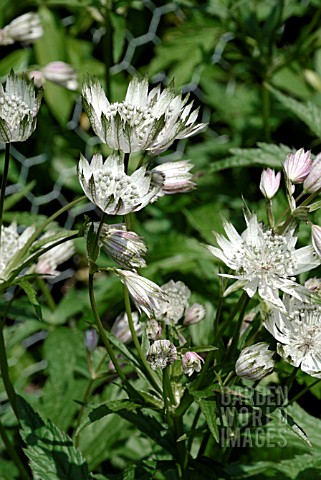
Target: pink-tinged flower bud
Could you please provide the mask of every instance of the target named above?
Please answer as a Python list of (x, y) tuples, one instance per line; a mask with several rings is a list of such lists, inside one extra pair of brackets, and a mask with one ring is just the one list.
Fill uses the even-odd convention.
[[(107, 254), (111, 258), (119, 265), (124, 268), (132, 269), (145, 267), (146, 263), (143, 257), (146, 255), (147, 249), (141, 237), (140, 237), (134, 232), (126, 230), (126, 226), (122, 224), (116, 224), (114, 225), (103, 225), (100, 234), (99, 243), (102, 248)], [(93, 225), (96, 232), (98, 229), (98, 223)]]
[(34, 12), (28, 12), (16, 18), (10, 23), (0, 30), (0, 45), (9, 45), (15, 42), (21, 42), (32, 43), (43, 35), (43, 29), (41, 25), (40, 18), (38, 14)]
[(150, 319), (146, 324), (146, 334), (147, 338), (154, 341), (160, 339), (160, 338), (162, 334), (162, 325), (154, 319)]
[(314, 277), (307, 280), (304, 285), (306, 288), (312, 291), (319, 292), (321, 289), (321, 279), (319, 278)]
[(275, 171), (269, 168), (267, 169), (262, 171), (259, 187), (261, 191), (265, 198), (270, 199), (275, 195), (279, 188), (280, 184), (281, 176), (281, 172), (276, 173), (275, 175)]
[(315, 251), (321, 258), (321, 227), (317, 225), (312, 225), (312, 243)]
[(304, 148), (302, 148), (293, 154), (291, 153), (287, 154), (286, 158), (284, 162), (284, 170), (287, 177), (292, 183), (302, 183), (309, 174), (311, 170), (312, 166), (312, 160), (310, 151), (304, 152)]
[(151, 367), (154, 371), (158, 368), (164, 369), (167, 365), (171, 364), (176, 360), (177, 356), (177, 351), (175, 346), (168, 340), (157, 340), (149, 347), (146, 358), (151, 365)]
[(186, 375), (190, 376), (195, 372), (200, 372), (202, 367), (202, 363), (204, 363), (204, 359), (199, 355), (195, 352), (187, 352), (183, 355), (182, 360), (182, 365), (183, 371)]
[(89, 353), (93, 353), (96, 348), (98, 344), (99, 337), (97, 331), (94, 329), (89, 329), (84, 332), (84, 342), (85, 346)]
[(134, 272), (126, 270), (115, 269), (115, 273), (119, 276), (122, 282), (127, 288), (130, 295), (139, 312), (143, 312), (150, 318), (154, 313), (156, 309), (159, 309), (159, 303), (166, 301), (166, 295), (158, 285)]
[(238, 359), (235, 365), (235, 371), (237, 375), (245, 379), (256, 381), (262, 379), (273, 371), (275, 362), (272, 357), (274, 356), (274, 352), (269, 350), (269, 346), (266, 342), (261, 342), (246, 348), (242, 350)]
[(156, 167), (152, 171), (154, 181), (161, 184), (162, 186), (161, 190), (156, 194), (152, 201), (154, 201), (158, 198), (165, 195), (170, 194), (183, 193), (191, 191), (195, 188), (195, 183), (191, 181), (193, 176), (190, 172), (194, 165), (188, 160), (182, 160), (184, 161), (168, 162)]
[(206, 315), (206, 311), (204, 306), (200, 304), (196, 303), (192, 305), (186, 310), (183, 322), (183, 325), (186, 326), (198, 323), (204, 319)]
[[(126, 312), (124, 312), (118, 316), (115, 321), (110, 332), (118, 339), (125, 344), (129, 343), (132, 339), (131, 331), (129, 327), (128, 318)], [(142, 333), (141, 323), (139, 321), (139, 317), (137, 312), (132, 312), (132, 318), (134, 326), (137, 336), (141, 335)]]
[(304, 181), (303, 186), (304, 191), (308, 193), (314, 193), (318, 191), (321, 187), (321, 154), (318, 154), (313, 162), (311, 170), (309, 174)]
[(60, 61), (49, 62), (45, 67), (42, 68), (42, 72), (45, 78), (45, 79), (62, 86), (70, 90), (77, 90), (78, 86), (78, 82), (76, 72), (70, 64)]
[(27, 73), (30, 80), (33, 80), (34, 84), (37, 88), (43, 87), (45, 80), (43, 73), (39, 70), (32, 70)]

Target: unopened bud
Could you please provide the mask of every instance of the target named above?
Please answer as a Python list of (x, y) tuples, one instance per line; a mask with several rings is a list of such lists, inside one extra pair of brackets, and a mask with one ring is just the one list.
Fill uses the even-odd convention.
[(206, 315), (206, 311), (204, 306), (198, 303), (196, 303), (192, 305), (186, 310), (184, 318), (183, 325), (186, 326), (198, 323), (204, 319)]
[(186, 375), (190, 376), (195, 372), (200, 372), (202, 367), (202, 363), (204, 363), (204, 359), (199, 355), (195, 352), (187, 352), (183, 355), (182, 360), (182, 365), (183, 371)]
[(42, 68), (42, 72), (45, 78), (50, 81), (57, 84), (62, 86), (70, 90), (77, 90), (78, 86), (78, 82), (76, 73), (74, 69), (70, 64), (60, 61), (49, 62), (45, 67)]
[(310, 151), (304, 152), (303, 148), (293, 153), (295, 154), (289, 153), (286, 157), (284, 164), (284, 170), (287, 177), (292, 183), (302, 183), (309, 174), (311, 170), (312, 166), (312, 160)]
[(269, 345), (263, 341), (252, 346), (246, 348), (242, 350), (238, 359), (235, 365), (235, 371), (238, 376), (246, 379), (255, 381), (263, 378), (272, 372), (274, 368), (274, 359), (273, 361), (274, 352), (269, 350)]
[(321, 187), (321, 154), (318, 154), (313, 162), (311, 170), (309, 174), (304, 181), (303, 186), (304, 191), (308, 193), (314, 193), (318, 191)]
[(98, 344), (99, 337), (96, 330), (94, 329), (89, 329), (84, 332), (84, 340), (85, 346), (89, 353), (93, 353), (96, 348)]
[(281, 176), (281, 172), (275, 173), (276, 172), (272, 169), (268, 168), (268, 169), (262, 171), (260, 182), (260, 186), (259, 187), (261, 191), (265, 198), (270, 199), (275, 195), (279, 188), (280, 184)]
[[(130, 342), (132, 339), (132, 335), (129, 326), (128, 317), (125, 311), (117, 317), (112, 327), (111, 332), (118, 339), (125, 344)], [(132, 319), (134, 326), (135, 331), (138, 336), (142, 334), (142, 330), (140, 320), (139, 322), (139, 317), (137, 312), (132, 312)]]
[(160, 338), (162, 334), (162, 328), (161, 324), (154, 319), (150, 319), (152, 320), (147, 321), (146, 326), (146, 332), (147, 338), (151, 340), (155, 340), (160, 339)]

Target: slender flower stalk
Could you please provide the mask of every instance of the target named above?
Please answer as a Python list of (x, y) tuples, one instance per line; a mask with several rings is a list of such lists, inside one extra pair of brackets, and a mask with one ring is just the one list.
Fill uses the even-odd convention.
[(5, 152), (5, 157), (4, 168), (2, 176), (0, 195), (0, 249), (1, 247), (1, 236), (2, 232), (3, 216), (3, 209), (4, 205), (5, 193), (7, 182), (9, 168), (10, 156), (10, 143), (6, 143)]

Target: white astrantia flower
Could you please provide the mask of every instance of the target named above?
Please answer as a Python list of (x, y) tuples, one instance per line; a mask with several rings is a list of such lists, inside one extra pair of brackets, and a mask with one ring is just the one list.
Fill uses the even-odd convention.
[[(147, 248), (141, 237), (138, 236), (135, 232), (127, 231), (125, 224), (120, 224), (108, 225), (104, 224), (100, 232), (99, 241), (99, 245), (107, 254), (111, 258), (119, 265), (125, 269), (130, 268), (128, 269), (142, 268), (146, 266), (146, 262), (142, 256), (146, 256)], [(95, 222), (94, 228), (97, 233), (99, 224)]]
[(162, 187), (158, 194), (154, 197), (152, 201), (154, 201), (160, 197), (166, 195), (170, 194), (183, 193), (188, 192), (194, 189), (196, 184), (192, 181), (193, 175), (189, 172), (193, 168), (193, 164), (188, 160), (181, 160), (183, 161), (171, 162), (167, 162), (152, 169), (151, 172), (153, 175), (153, 180), (157, 182), (157, 176), (159, 176)]
[(23, 76), (18, 76), (11, 72), (7, 79), (5, 90), (0, 83), (0, 143), (5, 143), (25, 141), (33, 132), (36, 126), (36, 118), (41, 102), (42, 92), (41, 88), (36, 95), (33, 83)]
[(154, 314), (155, 310), (159, 309), (160, 302), (166, 302), (166, 295), (158, 285), (134, 272), (126, 270), (115, 269), (115, 273), (119, 276), (122, 282), (127, 288), (130, 295), (139, 312), (144, 312), (149, 318)]
[(175, 282), (171, 280), (165, 284), (161, 286), (162, 291), (166, 293), (166, 301), (160, 301), (157, 309), (155, 309), (155, 316), (157, 320), (163, 321), (167, 324), (173, 322), (175, 325), (183, 316), (185, 311), (189, 304), (189, 299), (191, 295), (191, 292), (187, 286), (181, 281)]
[(177, 357), (177, 350), (175, 346), (168, 340), (156, 340), (149, 348), (147, 352), (146, 359), (151, 365), (151, 367), (154, 371), (158, 368), (164, 369), (168, 365), (173, 364)]
[(205, 128), (205, 124), (195, 124), (199, 109), (192, 111), (192, 102), (188, 104), (188, 95), (184, 98), (180, 95), (176, 95), (173, 83), (162, 91), (160, 85), (150, 91), (147, 77), (140, 80), (135, 76), (129, 84), (124, 102), (110, 103), (106, 97), (101, 85), (97, 79), (88, 76), (84, 83), (82, 91), (84, 108), (90, 120), (93, 130), (100, 139), (115, 150), (120, 150), (126, 153), (142, 151), (146, 150), (155, 155), (164, 151), (177, 139), (187, 138)]
[[(71, 239), (59, 245), (54, 247), (43, 254), (38, 258), (38, 261), (35, 267), (35, 271), (40, 274), (52, 276), (58, 276), (61, 272), (57, 270), (57, 267), (68, 260), (74, 255), (75, 251), (74, 243)], [(42, 236), (40, 240), (51, 237), (51, 236), (55, 235), (55, 231), (48, 231)], [(49, 247), (49, 246), (57, 241), (57, 239), (45, 245), (45, 247)]]
[(78, 175), (80, 183), (87, 197), (104, 212), (111, 215), (124, 215), (144, 208), (159, 191), (162, 185), (151, 185), (152, 176), (146, 173), (146, 168), (142, 167), (137, 170), (130, 176), (125, 174), (124, 167), (124, 163), (122, 157), (113, 152), (103, 163), (103, 157), (99, 154), (94, 155), (90, 164), (82, 155), (78, 165)]
[(31, 226), (25, 229), (20, 236), (17, 230), (17, 226), (15, 222), (14, 222), (7, 227), (2, 226), (1, 229), (0, 257), (0, 283), (8, 279), (14, 268), (16, 268), (20, 265), (13, 264), (14, 258), (17, 253), (23, 248), (35, 231), (35, 227)]
[(15, 42), (21, 42), (32, 43), (38, 39), (43, 35), (43, 30), (40, 19), (39, 15), (35, 12), (28, 12), (11, 21), (11, 22), (2, 29), (0, 29), (0, 45), (9, 45)]
[[(111, 329), (111, 333), (122, 342), (125, 344), (129, 343), (132, 339), (131, 332), (129, 326), (127, 313), (124, 312), (118, 315)], [(134, 326), (137, 336), (140, 336), (142, 333), (142, 325), (139, 320), (139, 316), (137, 312), (132, 312), (132, 318)]]
[(183, 355), (182, 360), (182, 368), (184, 373), (188, 376), (190, 376), (195, 372), (199, 373), (200, 372), (202, 367), (202, 363), (204, 363), (204, 359), (198, 354), (196, 352), (192, 352), (188, 351)]
[(236, 271), (235, 275), (222, 275), (229, 278), (234, 278), (238, 281), (232, 286), (233, 290), (243, 288), (251, 298), (257, 292), (262, 299), (284, 310), (283, 302), (279, 297), (279, 290), (292, 295), (301, 300), (305, 299), (309, 291), (296, 282), (293, 276), (310, 270), (320, 265), (320, 260), (311, 245), (295, 250), (297, 239), (293, 230), (289, 230), (285, 235), (277, 235), (271, 230), (266, 230), (258, 223), (256, 215), (252, 215), (246, 219), (247, 227), (241, 236), (229, 222), (223, 223), (228, 239), (217, 233), (216, 237), (219, 248), (207, 245), (207, 247), (212, 254), (223, 261), (229, 268)]
[(321, 305), (301, 302), (292, 297), (285, 295), (283, 300), (287, 310), (286, 314), (276, 309), (270, 309), (265, 318), (264, 323), (265, 328), (270, 332), (277, 341), (277, 352), (288, 362), (295, 367), (299, 367), (308, 374), (321, 379)]

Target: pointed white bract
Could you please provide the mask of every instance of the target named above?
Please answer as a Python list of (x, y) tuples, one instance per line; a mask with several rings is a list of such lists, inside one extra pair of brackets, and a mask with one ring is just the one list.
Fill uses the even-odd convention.
[(167, 162), (152, 169), (152, 173), (155, 180), (159, 174), (162, 181), (162, 187), (159, 193), (154, 197), (153, 201), (162, 196), (169, 194), (183, 193), (191, 191), (195, 188), (195, 184), (192, 180), (193, 176), (189, 171), (193, 168), (193, 164), (188, 160), (182, 160), (184, 161), (171, 162)]
[(145, 331), (146, 335), (149, 340), (159, 340), (162, 334), (162, 326), (158, 321), (154, 319), (151, 319), (146, 322)]
[(277, 352), (288, 362), (295, 367), (299, 367), (308, 374), (321, 379), (321, 308), (320, 304), (303, 303), (288, 295), (285, 295), (283, 300), (286, 307), (286, 313), (282, 312), (277, 309), (271, 309), (266, 316), (264, 323), (265, 328), (270, 332), (277, 341)]
[(129, 84), (124, 102), (110, 103), (106, 97), (101, 85), (96, 78), (92, 78), (88, 76), (84, 83), (82, 91), (84, 108), (90, 120), (93, 130), (101, 140), (115, 150), (120, 150), (127, 153), (147, 150), (155, 155), (164, 151), (177, 139), (187, 138), (203, 129), (205, 124), (195, 124), (198, 114), (198, 109), (192, 112), (192, 102), (187, 105), (188, 97), (176, 96), (173, 84), (163, 90), (158, 86), (149, 92), (149, 85), (146, 77), (140, 80), (135, 76)]
[(240, 236), (230, 222), (225, 222), (224, 226), (228, 239), (218, 233), (216, 237), (219, 248), (207, 245), (207, 247), (212, 254), (223, 261), (229, 268), (236, 271), (236, 275), (222, 275), (229, 278), (234, 278), (238, 280), (232, 289), (243, 288), (251, 298), (257, 292), (262, 299), (284, 310), (283, 302), (279, 297), (279, 290), (292, 295), (301, 300), (306, 299), (307, 289), (297, 283), (293, 276), (310, 270), (320, 265), (320, 260), (311, 245), (295, 250), (297, 239), (293, 230), (289, 230), (285, 235), (277, 235), (271, 230), (266, 230), (258, 223), (256, 215), (251, 215), (247, 220), (247, 229)]
[[(132, 335), (129, 326), (127, 313), (124, 312), (118, 315), (111, 329), (111, 333), (122, 342), (125, 344), (129, 343), (132, 339)], [(139, 317), (137, 312), (133, 312), (131, 313), (135, 331), (138, 337), (142, 334), (142, 325), (140, 321), (139, 322)]]
[(268, 168), (268, 169), (262, 171), (259, 188), (266, 199), (272, 199), (278, 190), (280, 185), (281, 176), (281, 172), (276, 173), (273, 169)]
[(11, 72), (7, 79), (5, 90), (0, 83), (0, 143), (7, 143), (25, 141), (34, 132), (36, 125), (36, 117), (40, 106), (42, 95), (42, 90), (39, 90), (36, 95), (33, 83), (23, 76), (18, 76)]
[(181, 281), (175, 282), (171, 280), (165, 284), (161, 286), (162, 291), (166, 293), (166, 301), (159, 302), (159, 306), (155, 311), (155, 317), (159, 320), (163, 321), (167, 324), (173, 323), (176, 324), (183, 316), (185, 311), (188, 306), (191, 292), (187, 286)]
[(146, 168), (142, 167), (137, 170), (130, 176), (125, 174), (123, 160), (121, 156), (114, 153), (104, 161), (102, 156), (99, 154), (94, 155), (90, 164), (82, 155), (78, 165), (78, 175), (80, 183), (87, 197), (104, 212), (111, 215), (123, 215), (140, 210), (145, 207), (158, 192), (162, 185), (151, 185), (151, 176), (146, 173)]
[(43, 30), (40, 19), (39, 15), (35, 12), (28, 12), (11, 21), (11, 22), (2, 29), (0, 29), (0, 45), (9, 45), (18, 42), (32, 43), (38, 39), (43, 35)]
[(321, 227), (317, 225), (312, 225), (312, 244), (316, 253), (317, 253), (320, 258), (321, 256)]
[(188, 376), (190, 376), (195, 372), (199, 373), (200, 372), (202, 367), (202, 363), (204, 363), (204, 359), (199, 355), (195, 352), (187, 352), (183, 355), (182, 360), (182, 368), (184, 373)]
[(310, 151), (305, 152), (303, 148), (302, 148), (294, 153), (290, 153), (287, 155), (283, 165), (286, 176), (292, 183), (302, 183), (309, 174), (311, 170), (312, 166), (312, 159)]
[(23, 248), (33, 234), (35, 230), (34, 226), (29, 227), (23, 231), (23, 233), (19, 235), (17, 230), (17, 226), (14, 221), (10, 226), (6, 227), (2, 226), (1, 231), (0, 256), (0, 283), (8, 279), (13, 270), (20, 265), (14, 264), (14, 258), (17, 253)]
[(146, 356), (147, 360), (150, 364), (152, 369), (155, 370), (158, 368), (164, 369), (168, 365), (173, 364), (177, 357), (177, 351), (175, 346), (168, 340), (156, 340), (149, 348)]
[(119, 276), (122, 282), (127, 288), (130, 295), (139, 312), (143, 312), (150, 318), (159, 307), (160, 303), (166, 301), (166, 295), (158, 285), (134, 272), (125, 270), (115, 269), (115, 273)]
[(237, 375), (244, 379), (256, 381), (262, 379), (273, 371), (275, 363), (273, 359), (274, 352), (269, 350), (269, 345), (264, 342), (260, 342), (242, 350), (237, 361), (235, 365), (235, 371)]

